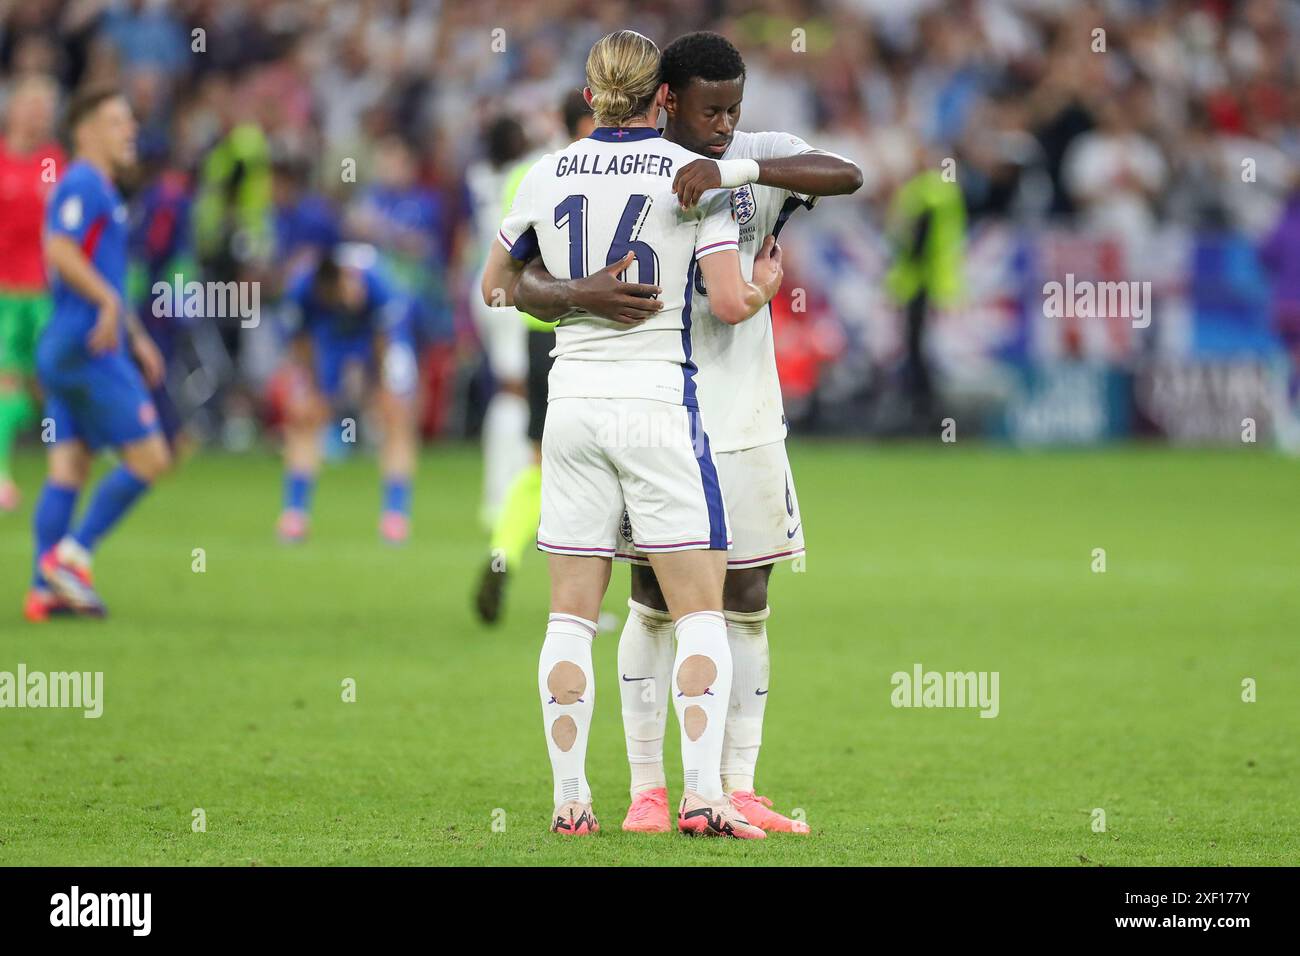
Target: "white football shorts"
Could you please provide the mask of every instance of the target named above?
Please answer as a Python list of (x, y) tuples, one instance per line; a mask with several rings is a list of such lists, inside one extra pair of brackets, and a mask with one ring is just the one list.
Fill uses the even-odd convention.
[[(733, 547), (728, 556), (728, 569), (738, 569), (766, 565), (795, 558), (805, 552), (803, 528), (797, 497), (784, 442), (775, 442), (743, 450), (717, 453), (715, 458), (733, 538)], [(634, 517), (629, 524), (637, 533), (620, 535), (616, 559), (641, 564), (648, 564), (644, 552), (636, 543), (641, 540)]]
[(717, 468), (697, 409), (648, 399), (557, 398), (549, 402), (542, 442), (542, 499), (538, 550), (560, 554), (613, 557), (628, 523), (636, 529), (635, 544), (642, 553), (702, 549), (727, 550), (730, 545), (729, 527)]

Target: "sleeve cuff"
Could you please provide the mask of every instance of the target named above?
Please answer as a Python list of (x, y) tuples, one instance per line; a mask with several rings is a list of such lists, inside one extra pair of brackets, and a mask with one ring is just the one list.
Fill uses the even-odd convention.
[(714, 242), (698, 247), (695, 251), (695, 259), (699, 259), (715, 253), (729, 250), (738, 251), (738, 244), (736, 240), (728, 240)]
[(525, 262), (540, 254), (540, 248), (535, 231), (530, 228), (512, 242), (502, 229), (498, 231), (498, 239), (514, 259)]

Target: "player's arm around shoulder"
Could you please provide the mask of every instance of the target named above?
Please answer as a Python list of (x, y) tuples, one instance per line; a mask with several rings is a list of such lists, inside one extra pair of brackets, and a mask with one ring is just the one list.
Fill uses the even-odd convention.
[(535, 253), (536, 237), (521, 236), (509, 249), (500, 243), (494, 243), (489, 252), (481, 283), (480, 290), (484, 303), (490, 307), (498, 308), (517, 305), (514, 298), (515, 287), (530, 256), (515, 254), (525, 250), (530, 242)]
[(541, 179), (554, 167), (555, 154), (548, 153), (541, 156), (522, 177), (511, 201), (510, 208), (499, 228), (497, 240), (489, 251), (480, 290), (484, 303), (490, 307), (507, 307), (515, 305), (514, 296), (516, 284), (526, 264), (540, 252), (536, 229), (537, 224), (542, 221), (535, 207)]
[(814, 197), (852, 194), (863, 185), (863, 175), (859, 166), (847, 158), (815, 148), (792, 134), (773, 132), (747, 134), (737, 132), (736, 137), (745, 137), (744, 144), (750, 157), (716, 160), (698, 157), (679, 171), (674, 181), (673, 190), (684, 207), (694, 205), (706, 191), (716, 188), (735, 188), (751, 183), (786, 190), (799, 196)]
[(558, 320), (576, 313), (587, 314), (626, 325), (638, 325), (662, 310), (662, 302), (658, 300), (661, 290), (658, 286), (622, 281), (619, 275), (632, 266), (636, 255), (630, 251), (620, 260), (586, 277), (567, 279), (558, 278), (550, 274), (540, 257), (532, 259), (524, 269), (514, 289), (514, 304), (522, 311), (546, 321)]
[(784, 189), (799, 196), (816, 197), (853, 194), (863, 185), (863, 175), (859, 166), (848, 158), (815, 147), (791, 133), (769, 131), (752, 134), (751, 148), (758, 164), (755, 184)]

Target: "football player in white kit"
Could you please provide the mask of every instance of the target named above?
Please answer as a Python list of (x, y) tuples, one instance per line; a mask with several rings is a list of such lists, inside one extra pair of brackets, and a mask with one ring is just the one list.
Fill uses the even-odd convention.
[(737, 225), (726, 189), (706, 193), (690, 209), (680, 206), (671, 188), (677, 171), (695, 156), (660, 137), (654, 123), (668, 95), (659, 78), (659, 51), (645, 36), (626, 30), (607, 35), (594, 45), (586, 63), (587, 96), (599, 125), (591, 136), (541, 158), (522, 180), (488, 261), (481, 289), (486, 303), (511, 306), (514, 286), (526, 262), (537, 255), (555, 276), (577, 278), (623, 260), (637, 281), (661, 288), (664, 308), (646, 321), (631, 326), (582, 314), (563, 319), (557, 328), (542, 449), (542, 507), (537, 546), (548, 554), (552, 607), (537, 674), (546, 736), (554, 777), (553, 831), (584, 835), (598, 830), (585, 773), (585, 754), (594, 702), (591, 644), (625, 512), (637, 530), (636, 542), (656, 572), (677, 641), (677, 653), (656, 693), (673, 699), (679, 721), (685, 784), (677, 821), (684, 832), (747, 838), (765, 837), (723, 795), (720, 764), (732, 670), (721, 597), (730, 537), (717, 469), (697, 407), (692, 300), (700, 273), (711, 291), (711, 311), (722, 322), (741, 322), (762, 309), (780, 287), (780, 259), (771, 242), (754, 262), (751, 282), (741, 274)]
[[(693, 325), (699, 402), (714, 450), (733, 535), (724, 592), (724, 613), (733, 663), (733, 677), (721, 768), (725, 793), (748, 820), (766, 830), (807, 834), (808, 825), (771, 810), (771, 801), (754, 793), (754, 778), (769, 687), (767, 586), (773, 564), (804, 553), (803, 525), (784, 445), (787, 429), (775, 359), (770, 311), (765, 309), (748, 321), (731, 325), (703, 316)], [(703, 32), (682, 36), (663, 51), (660, 76), (668, 85), (666, 138), (704, 156), (677, 172), (673, 188), (681, 203), (690, 206), (719, 185), (732, 188), (743, 267), (748, 270), (769, 234), (776, 235), (798, 207), (811, 208), (818, 197), (852, 193), (862, 185), (862, 172), (850, 160), (814, 149), (798, 137), (780, 132), (748, 133), (737, 131), (745, 75), (743, 59), (733, 45), (719, 34)], [(630, 613), (620, 640), (619, 658), (626, 743), (631, 769), (632, 804), (622, 828), (640, 833), (670, 830), (662, 752), (667, 713), (663, 702), (644, 689), (663, 682), (673, 659), (671, 618), (643, 550), (635, 546), (643, 534), (632, 514), (616, 557), (633, 562)], [(526, 270), (515, 291), (516, 302), (542, 318), (572, 305), (574, 283), (553, 277), (535, 263)], [(704, 286), (696, 285), (694, 302), (700, 311), (712, 308)], [(587, 307), (615, 319), (634, 320), (615, 311), (605, 313), (586, 295)]]

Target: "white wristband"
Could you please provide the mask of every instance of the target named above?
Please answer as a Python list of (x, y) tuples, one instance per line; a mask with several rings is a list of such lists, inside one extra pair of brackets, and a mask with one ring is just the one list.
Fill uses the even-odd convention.
[(732, 188), (756, 181), (759, 175), (759, 166), (757, 161), (752, 159), (735, 159), (733, 160), (719, 160), (715, 161), (719, 169), (722, 188)]

